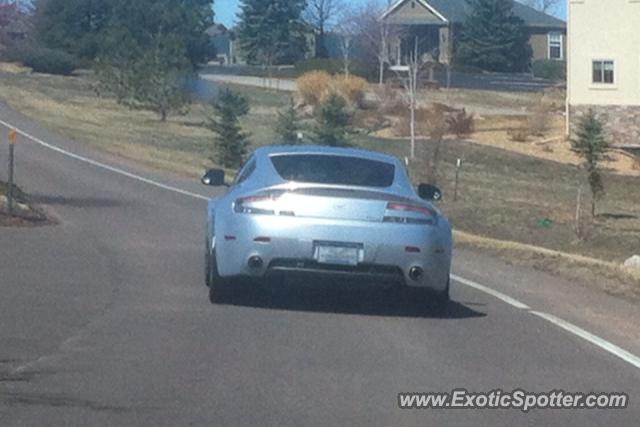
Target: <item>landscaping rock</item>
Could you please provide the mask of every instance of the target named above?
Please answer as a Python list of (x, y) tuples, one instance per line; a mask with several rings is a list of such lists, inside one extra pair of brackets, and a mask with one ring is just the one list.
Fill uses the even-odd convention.
[[(29, 210), (29, 207), (23, 204), (16, 201), (13, 206), (16, 213), (18, 213), (25, 212)], [(0, 210), (5, 211), (9, 210), (8, 209), (8, 199), (5, 195), (0, 195)]]
[(624, 264), (625, 267), (640, 271), (640, 255), (635, 255), (625, 261)]

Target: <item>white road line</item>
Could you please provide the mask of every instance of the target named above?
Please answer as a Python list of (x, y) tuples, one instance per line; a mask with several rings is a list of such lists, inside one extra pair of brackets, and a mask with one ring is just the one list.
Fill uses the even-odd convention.
[(614, 355), (640, 369), (640, 357), (636, 356), (629, 352), (611, 343), (610, 342), (572, 324), (550, 314), (534, 311), (529, 312), (535, 315), (589, 342)]
[[(622, 359), (639, 369), (640, 369), (640, 358), (621, 348), (572, 324), (554, 316), (541, 312), (531, 310), (529, 306), (507, 295), (488, 287), (456, 275), (451, 274), (451, 278), (455, 281), (472, 288), (493, 296), (514, 307), (521, 310), (525, 310), (585, 340)], [(8, 128), (15, 128), (18, 133), (44, 147), (69, 157), (139, 181), (163, 189), (202, 200), (209, 200), (208, 198), (201, 195), (163, 184), (126, 171), (87, 158), (67, 151), (47, 143), (19, 129), (4, 121), (0, 120), (0, 124)]]
[(187, 196), (193, 197), (202, 200), (210, 200), (207, 197), (171, 186), (160, 183), (126, 171), (70, 152), (47, 143), (29, 134), (2, 120), (0, 120), (0, 124), (8, 128), (14, 128), (17, 132), (23, 136), (44, 147), (69, 157), (104, 169), (127, 177), (156, 187), (181, 194)]
[(451, 277), (455, 281), (493, 296), (514, 307), (523, 310), (530, 310), (531, 308), (527, 305), (509, 296), (490, 288), (472, 281), (452, 274)]

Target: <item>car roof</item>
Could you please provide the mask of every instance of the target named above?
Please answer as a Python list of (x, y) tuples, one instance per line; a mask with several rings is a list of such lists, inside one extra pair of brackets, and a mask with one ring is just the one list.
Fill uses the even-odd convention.
[(385, 154), (364, 149), (352, 148), (346, 148), (312, 145), (291, 145), (289, 146), (268, 146), (259, 148), (255, 151), (255, 155), (261, 157), (268, 157), (274, 155), (301, 154), (314, 154), (337, 155), (356, 157), (393, 163), (397, 163), (398, 159), (391, 155)]

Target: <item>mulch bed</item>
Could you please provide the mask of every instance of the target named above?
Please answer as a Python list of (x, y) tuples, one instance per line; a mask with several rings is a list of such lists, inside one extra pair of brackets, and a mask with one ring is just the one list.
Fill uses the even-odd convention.
[(30, 205), (28, 196), (17, 187), (14, 186), (14, 193), (15, 197), (14, 212), (13, 216), (8, 215), (7, 201), (5, 195), (8, 189), (8, 185), (4, 182), (0, 182), (0, 227), (32, 227), (50, 225), (56, 223), (46, 212), (42, 207)]

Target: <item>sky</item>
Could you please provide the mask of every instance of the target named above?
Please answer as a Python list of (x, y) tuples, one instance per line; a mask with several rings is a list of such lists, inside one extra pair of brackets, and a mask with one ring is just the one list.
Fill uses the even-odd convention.
[[(216, 22), (222, 23), (228, 27), (232, 27), (235, 22), (235, 17), (239, 7), (239, 0), (214, 0), (216, 18)], [(566, 1), (560, 1), (556, 11), (553, 13), (564, 20), (566, 17)], [(352, 2), (363, 2), (366, 0), (346, 0)]]

